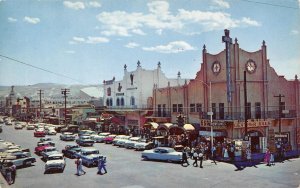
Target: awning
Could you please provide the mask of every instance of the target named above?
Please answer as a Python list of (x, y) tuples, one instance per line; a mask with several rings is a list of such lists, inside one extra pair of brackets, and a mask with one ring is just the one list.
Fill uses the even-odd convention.
[(157, 129), (159, 125), (155, 122), (148, 122), (143, 125), (145, 126), (150, 126), (154, 129)]
[(186, 124), (182, 127), (187, 131), (191, 131), (195, 130), (194, 126), (191, 124)]
[(169, 128), (174, 124), (170, 123), (163, 123), (159, 125), (157, 129), (162, 129), (169, 130)]

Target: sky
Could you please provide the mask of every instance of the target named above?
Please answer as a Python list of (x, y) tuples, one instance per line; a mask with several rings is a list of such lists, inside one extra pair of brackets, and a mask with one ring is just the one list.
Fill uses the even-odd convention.
[(279, 75), (283, 75), (288, 79), (294, 79), (296, 74), (300, 77), (300, 0), (181, 0), (159, 1), (133, 0), (65, 1), (51, 0), (0, 0), (0, 85), (4, 86), (17, 85), (29, 85), (39, 83), (83, 84), (102, 84), (104, 80), (109, 80), (115, 77), (117, 81), (123, 79), (125, 63), (128, 71), (134, 71), (137, 66), (137, 60), (141, 62), (142, 69), (152, 70), (157, 68), (157, 63), (161, 62), (162, 70), (168, 78), (176, 78), (179, 70), (182, 78), (194, 79), (202, 61), (202, 51), (204, 43), (208, 53), (216, 54), (224, 50), (225, 46), (221, 39), (224, 34), (224, 29), (229, 29), (231, 38), (237, 38), (241, 49), (251, 52), (259, 50), (264, 39), (267, 46), (267, 54), (271, 65)]

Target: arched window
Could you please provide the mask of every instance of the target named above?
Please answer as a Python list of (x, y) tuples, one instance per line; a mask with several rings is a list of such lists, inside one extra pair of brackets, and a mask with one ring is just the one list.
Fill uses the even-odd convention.
[(124, 106), (124, 98), (121, 98), (121, 106)]
[(135, 98), (132, 96), (130, 100), (130, 103), (132, 106), (135, 105)]
[(109, 106), (110, 105), (109, 100), (108, 98), (106, 101), (106, 106)]
[(117, 106), (120, 106), (120, 100), (121, 99), (117, 98), (116, 103)]
[(113, 101), (111, 97), (110, 102), (110, 106), (113, 106)]

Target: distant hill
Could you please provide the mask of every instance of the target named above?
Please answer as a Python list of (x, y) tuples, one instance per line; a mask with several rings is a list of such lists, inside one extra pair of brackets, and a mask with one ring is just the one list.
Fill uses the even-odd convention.
[[(38, 83), (38, 84), (23, 86), (17, 86), (17, 84), (14, 88), (15, 93), (19, 96), (26, 96), (31, 97), (38, 96), (38, 90), (43, 90), (44, 96), (45, 97), (61, 94), (61, 89), (68, 88), (66, 89), (70, 89), (71, 96), (72, 95), (78, 95), (81, 89), (88, 87), (100, 87), (100, 85), (69, 85), (50, 83)], [(0, 97), (4, 97), (8, 95), (9, 94), (11, 90), (11, 86), (0, 86)]]

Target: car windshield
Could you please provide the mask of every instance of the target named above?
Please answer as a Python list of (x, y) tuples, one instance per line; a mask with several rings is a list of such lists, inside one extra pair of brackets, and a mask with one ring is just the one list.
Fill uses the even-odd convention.
[(47, 151), (45, 152), (49, 152), (56, 151), (56, 148), (50, 148), (45, 150)]
[(62, 160), (64, 158), (61, 156), (52, 156), (47, 159), (49, 160)]

